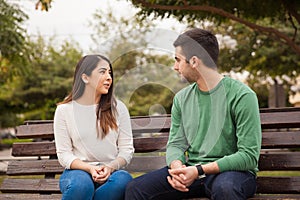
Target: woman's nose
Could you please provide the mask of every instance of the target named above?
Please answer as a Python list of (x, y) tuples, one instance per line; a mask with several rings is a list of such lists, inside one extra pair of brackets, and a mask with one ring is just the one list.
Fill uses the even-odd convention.
[(107, 79), (112, 79), (112, 77), (110, 73), (107, 74)]

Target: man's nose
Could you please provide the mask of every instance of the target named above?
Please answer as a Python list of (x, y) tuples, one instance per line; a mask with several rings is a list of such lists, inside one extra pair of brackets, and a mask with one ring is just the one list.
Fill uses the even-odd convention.
[(174, 70), (178, 71), (179, 67), (178, 68), (178, 64), (179, 63), (175, 62), (173, 68)]

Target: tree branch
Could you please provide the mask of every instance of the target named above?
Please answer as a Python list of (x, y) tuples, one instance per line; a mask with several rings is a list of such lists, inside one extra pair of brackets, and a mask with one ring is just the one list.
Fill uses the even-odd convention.
[(204, 5), (199, 5), (195, 6), (189, 5), (176, 6), (176, 5), (172, 6), (166, 5), (153, 4), (145, 1), (143, 0), (135, 0), (136, 3), (141, 4), (141, 6), (148, 8), (163, 10), (176, 10), (197, 11), (204, 11), (219, 15), (238, 22), (245, 25), (250, 28), (254, 30), (256, 30), (263, 33), (264, 34), (269, 35), (269, 34), (273, 35), (281, 41), (291, 47), (296, 53), (300, 55), (300, 46), (299, 46), (291, 39), (285, 34), (281, 32), (276, 29), (270, 27), (266, 27), (255, 24), (240, 18), (230, 13), (218, 8), (210, 6)]
[(294, 8), (294, 7), (295, 6), (291, 5), (291, 1), (289, 0), (282, 0), (282, 2), (285, 7), (290, 14), (297, 20), (298, 24), (300, 24), (300, 16)]

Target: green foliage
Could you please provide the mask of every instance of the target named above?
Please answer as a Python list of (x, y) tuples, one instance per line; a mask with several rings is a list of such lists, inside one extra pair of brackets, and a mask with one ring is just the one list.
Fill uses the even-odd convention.
[(23, 71), (23, 64), (25, 59), (26, 53), (26, 48), (24, 48), (26, 45), (26, 30), (21, 26), (29, 17), (16, 5), (7, 3), (7, 0), (0, 0), (0, 85), (8, 79), (11, 78), (11, 75)]
[(187, 16), (190, 20), (205, 19), (223, 21), (227, 20), (227, 19), (212, 12), (210, 12), (195, 10), (189, 9), (191, 10), (172, 10), (156, 8), (150, 8), (150, 6), (142, 6), (141, 2), (145, 2), (157, 5), (182, 6), (208, 6), (212, 7), (219, 8), (227, 12), (235, 15), (239, 17), (242, 16), (250, 20), (251, 21), (255, 21), (266, 17), (270, 17), (273, 19), (281, 19), (282, 21), (286, 20), (281, 16), (285, 14), (285, 7), (283, 3), (284, 2), (294, 6), (295, 10), (300, 7), (299, 1), (295, 0), (282, 1), (280, 0), (267, 0), (261, 1), (249, 0), (245, 1), (235, 0), (220, 1), (212, 0), (189, 0), (185, 1), (179, 0), (170, 0), (166, 1), (162, 0), (149, 1), (132, 0), (132, 3), (138, 7), (142, 8), (141, 14), (148, 16), (152, 14), (156, 15), (158, 17), (169, 17), (170, 15), (174, 16), (178, 19), (181, 20)]
[[(300, 74), (300, 63), (299, 56), (292, 51), (289, 47), (274, 39), (258, 33), (238, 23), (230, 21), (217, 27), (213, 28), (214, 32), (229, 36), (233, 39), (237, 41), (237, 46), (234, 48), (225, 48), (221, 49), (219, 61), (219, 67), (224, 71), (231, 71), (229, 70), (240, 71), (246, 70), (254, 74), (259, 75), (262, 77), (270, 76), (274, 78), (278, 76), (286, 75), (294, 79), (297, 74)], [(278, 29), (284, 29), (284, 26), (277, 21), (277, 25)], [(265, 25), (272, 23), (267, 20), (264, 20)], [(289, 29), (289, 34), (292, 35), (293, 30)]]
[(35, 119), (53, 119), (53, 115), (56, 107), (56, 103), (63, 100), (63, 98), (71, 91), (74, 70), (77, 62), (82, 55), (77, 44), (75, 43), (66, 42), (59, 48), (55, 48), (52, 43), (54, 39), (50, 40), (48, 44), (45, 41), (40, 35), (36, 41), (31, 41), (28, 37), (28, 43), (27, 47), (28, 55), (27, 65), (23, 66), (27, 69), (26, 73), (20, 74), (16, 74), (2, 85), (0, 85), (0, 100), (1, 108), (0, 112), (1, 120), (1, 126), (6, 127), (16, 125), (24, 120)]
[[(262, 63), (263, 70), (268, 73), (271, 71), (275, 74), (281, 75), (286, 72), (291, 74), (294, 70), (299, 71), (300, 41), (297, 31), (300, 27), (300, 16), (298, 11), (300, 10), (300, 1), (294, 0), (272, 0), (258, 1), (252, 0), (244, 1), (232, 0), (226, 1), (204, 0), (190, 0), (186, 1), (176, 0), (165, 1), (159, 0), (154, 1), (132, 0), (133, 4), (141, 9), (139, 14), (145, 17), (153, 15), (157, 17), (165, 18), (172, 16), (184, 23), (191, 26), (199, 25), (198, 22), (208, 21), (213, 22), (214, 30), (220, 26), (224, 28), (227, 26), (227, 34), (237, 34), (238, 38), (234, 37), (237, 41), (239, 45), (239, 52), (244, 51), (241, 55), (240, 68), (248, 70), (249, 66), (245, 66), (243, 62), (246, 58), (249, 62), (252, 58), (251, 52), (255, 51), (255, 55), (260, 59), (255, 59), (255, 62), (251, 63), (251, 69), (255, 69), (254, 65), (261, 67)], [(286, 67), (277, 66), (278, 62), (268, 64), (268, 66), (264, 65), (268, 59), (276, 57), (280, 58), (280, 61), (288, 61), (296, 64), (289, 65)], [(231, 20), (235, 20), (237, 22), (233, 25)], [(260, 45), (255, 41), (261, 41)]]

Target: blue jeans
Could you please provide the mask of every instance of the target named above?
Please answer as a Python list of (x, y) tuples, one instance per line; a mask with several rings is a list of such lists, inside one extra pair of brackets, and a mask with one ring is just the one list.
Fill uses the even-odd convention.
[(131, 175), (127, 172), (123, 170), (120, 170), (113, 172), (105, 183), (101, 185), (93, 181), (91, 175), (85, 171), (79, 170), (70, 170), (66, 169), (63, 173), (60, 178), (59, 186), (62, 193), (62, 200), (120, 200), (124, 199), (124, 195), (126, 186), (128, 182), (132, 180)]
[(168, 183), (167, 178), (169, 175), (168, 170), (168, 166), (141, 176), (137, 178), (132, 180), (127, 186), (125, 196), (126, 200), (170, 200), (190, 198), (204, 197), (209, 198), (215, 200), (243, 200), (248, 198), (254, 195), (256, 190), (256, 178), (253, 174), (249, 172), (239, 171), (229, 171), (213, 175), (207, 175), (206, 178), (194, 181), (194, 182), (189, 188), (189, 192), (183, 192), (176, 190)]

